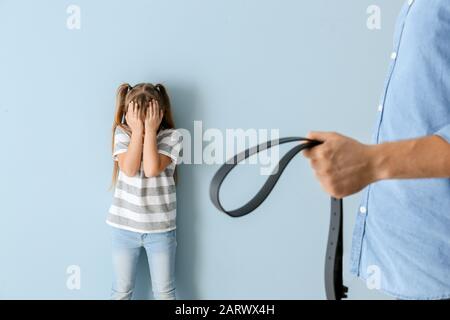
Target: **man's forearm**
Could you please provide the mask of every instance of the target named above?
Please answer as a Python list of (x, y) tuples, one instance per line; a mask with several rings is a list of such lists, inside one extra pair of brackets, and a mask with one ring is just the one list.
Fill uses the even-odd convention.
[(450, 144), (442, 138), (435, 135), (425, 137), (416, 139), (384, 143), (372, 146), (371, 150), (372, 154), (372, 169), (375, 175), (374, 180), (393, 179), (424, 178), (445, 178), (450, 177)]

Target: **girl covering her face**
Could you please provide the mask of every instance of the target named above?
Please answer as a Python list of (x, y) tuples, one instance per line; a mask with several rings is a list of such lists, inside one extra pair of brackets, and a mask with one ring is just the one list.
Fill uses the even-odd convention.
[(176, 165), (181, 162), (182, 136), (175, 128), (169, 99), (166, 89), (160, 84), (142, 83), (132, 87), (128, 84), (123, 84), (118, 88), (113, 126), (112, 155), (114, 162), (112, 185), (115, 191), (106, 221), (112, 228), (112, 252), (114, 275), (111, 299), (131, 299), (133, 291), (138, 259), (142, 248), (146, 249), (151, 277), (153, 294), (156, 299), (175, 299), (175, 253), (177, 244), (176, 239), (176, 190), (175, 177)]

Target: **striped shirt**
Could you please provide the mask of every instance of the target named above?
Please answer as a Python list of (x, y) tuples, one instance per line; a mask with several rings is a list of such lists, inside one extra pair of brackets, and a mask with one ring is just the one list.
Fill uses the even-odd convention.
[[(176, 190), (173, 175), (177, 164), (180, 163), (182, 154), (182, 136), (176, 129), (166, 129), (160, 131), (157, 135), (157, 140), (158, 152), (171, 158), (172, 162), (157, 177), (145, 177), (142, 160), (139, 170), (134, 177), (127, 176), (119, 169), (118, 177), (112, 202), (106, 222), (111, 226), (136, 232), (145, 233), (152, 233), (169, 231), (176, 228)], [(127, 151), (130, 140), (130, 136), (119, 126), (115, 129), (114, 140), (113, 160), (118, 162), (118, 155)]]

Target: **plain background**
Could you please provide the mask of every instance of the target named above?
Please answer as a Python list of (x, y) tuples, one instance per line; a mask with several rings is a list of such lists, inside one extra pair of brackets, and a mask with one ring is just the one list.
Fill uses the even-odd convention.
[[(0, 0), (0, 114), (1, 118), (0, 197), (0, 298), (49, 299), (107, 299), (111, 288), (110, 229), (104, 222), (112, 197), (108, 189), (112, 172), (111, 131), (116, 89), (123, 82), (161, 82), (167, 86), (172, 100), (177, 126), (192, 130), (194, 120), (202, 120), (204, 129), (251, 128), (280, 129), (281, 136), (304, 135), (310, 130), (333, 130), (369, 143), (390, 54), (395, 20), (403, 1), (329, 0), (274, 0), (54, 1), (32, 1)], [(218, 165), (181, 165), (178, 192), (178, 219), (177, 286), (179, 299), (321, 299), (325, 297), (323, 285), (323, 265), (328, 224), (329, 198), (318, 185), (306, 160), (300, 155), (289, 167), (268, 200), (252, 215), (236, 220), (219, 213), (210, 202), (207, 187)], [(363, 282), (348, 274), (348, 256), (359, 194), (345, 199), (345, 283), (349, 286), (351, 299), (377, 299), (385, 296), (367, 288)], [(227, 207), (237, 206), (254, 193), (263, 181), (256, 168), (243, 166), (223, 189)], [(137, 283), (136, 298), (151, 297), (148, 268), (143, 253)], [(67, 8), (71, 3), (81, 7), (81, 30), (69, 30), (66, 26)], [(381, 30), (369, 30), (366, 25), (368, 6), (373, 4), (381, 7)], [(68, 290), (66, 268), (74, 264), (81, 268), (81, 290)]]

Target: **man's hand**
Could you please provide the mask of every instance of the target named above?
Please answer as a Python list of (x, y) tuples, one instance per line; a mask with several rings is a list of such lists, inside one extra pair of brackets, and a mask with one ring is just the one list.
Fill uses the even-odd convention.
[(311, 139), (322, 141), (323, 143), (308, 150), (303, 151), (304, 156), (308, 158), (317, 178), (325, 191), (335, 198), (341, 198), (350, 195), (359, 191), (369, 184), (375, 182), (379, 177), (375, 174), (376, 170), (374, 163), (374, 147), (370, 145), (366, 145), (348, 137), (332, 132), (310, 132), (307, 137)]

